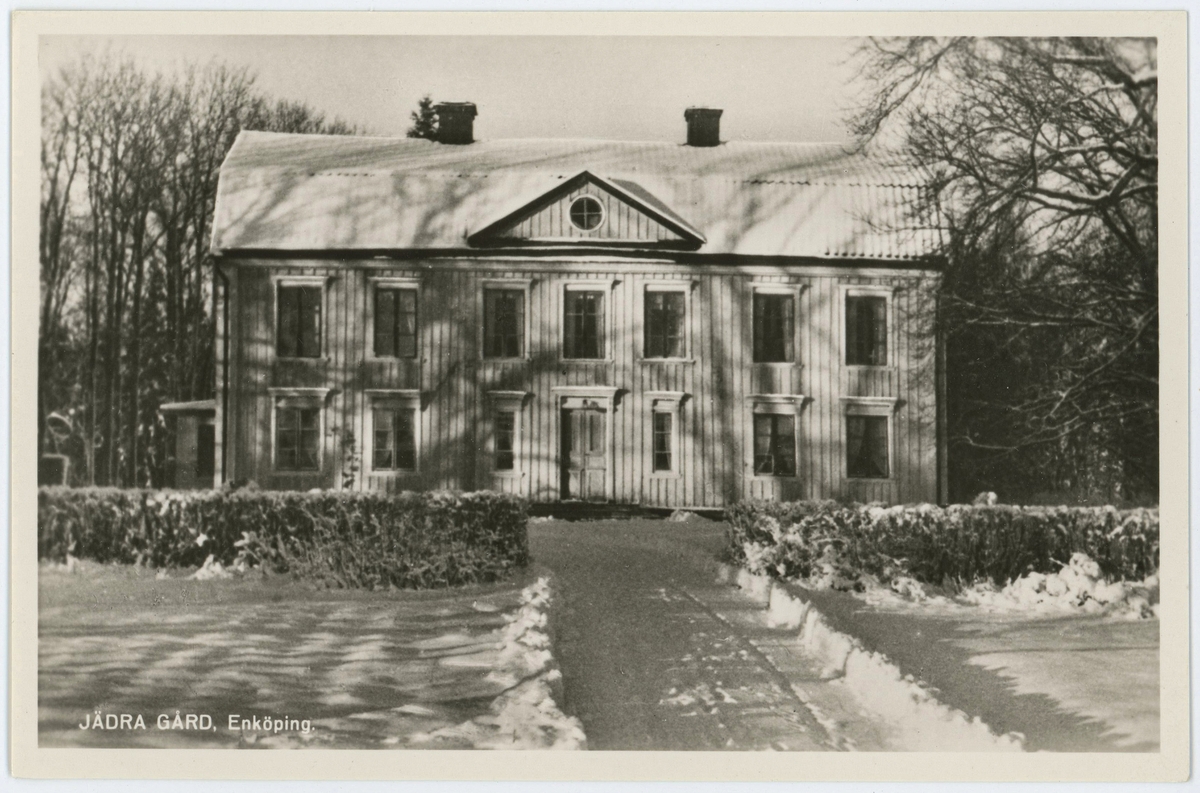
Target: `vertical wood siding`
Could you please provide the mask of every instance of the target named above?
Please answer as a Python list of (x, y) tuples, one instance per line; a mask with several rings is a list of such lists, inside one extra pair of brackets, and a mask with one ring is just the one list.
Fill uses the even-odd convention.
[[(602, 261), (506, 270), (501, 262), (480, 262), (478, 269), (400, 264), (385, 270), (343, 262), (261, 262), (235, 268), (230, 281), (231, 343), (227, 479), (254, 480), (267, 489), (341, 488), (388, 491), (411, 489), (490, 489), (521, 494), (540, 502), (560, 499), (560, 401), (555, 386), (614, 386), (613, 501), (670, 507), (717, 507), (741, 499), (839, 498), (893, 503), (937, 500), (937, 458), (933, 336), (930, 332), (933, 280), (905, 274), (868, 279), (847, 268), (846, 274), (807, 274), (798, 266), (780, 275), (712, 274), (647, 263), (642, 272), (607, 271)], [(321, 471), (304, 474), (276, 472), (271, 465), (272, 387), (327, 387)], [(274, 354), (274, 276), (322, 276), (326, 284), (323, 358), (311, 361), (278, 361)], [(412, 473), (373, 473), (367, 455), (371, 430), (371, 390), (419, 391), (419, 471)], [(845, 475), (845, 396), (895, 398), (890, 479), (853, 481)], [(411, 360), (374, 358), (370, 277), (411, 277), (420, 281), (419, 355)], [(479, 298), (483, 280), (529, 281), (527, 357), (523, 360), (489, 360), (480, 358)], [(885, 368), (846, 367), (842, 347), (845, 287), (886, 287), (891, 295), (891, 356)], [(753, 394), (802, 396), (796, 411), (798, 465), (796, 477), (753, 476)], [(560, 354), (564, 287), (580, 280), (594, 281), (609, 301), (606, 361), (564, 361)], [(643, 361), (642, 299), (647, 284), (674, 283), (689, 293), (686, 360)], [(757, 287), (795, 289), (797, 327), (795, 364), (757, 364), (752, 361), (752, 293)], [(491, 472), (492, 391), (523, 391), (515, 476)], [(652, 473), (652, 391), (685, 393), (678, 414), (677, 476)]]
[[(612, 239), (646, 241), (678, 241), (682, 239), (679, 235), (611, 194), (592, 185), (584, 185), (538, 211), (496, 236), (503, 238), (530, 240), (549, 239)], [(585, 195), (593, 197), (603, 206), (606, 220), (594, 231), (584, 231), (574, 226), (569, 217), (570, 204), (576, 199)]]

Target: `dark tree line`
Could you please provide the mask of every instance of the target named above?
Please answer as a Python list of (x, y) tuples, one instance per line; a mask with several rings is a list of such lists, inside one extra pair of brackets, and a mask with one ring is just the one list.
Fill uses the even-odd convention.
[(357, 131), (302, 104), (272, 100), (257, 90), (249, 72), (217, 64), (192, 67), (177, 75), (148, 74), (129, 59), (84, 57), (44, 81), (42, 93), (42, 176), (40, 220), (39, 448), (70, 456), (73, 484), (158, 485), (163, 481), (167, 433), (156, 409), (164, 402), (212, 397), (214, 386), (211, 226), (219, 167), (240, 129), (349, 134)]
[(951, 495), (959, 499), (990, 489), (1012, 502), (1054, 492), (1081, 500), (1158, 501), (1157, 76), (1153, 40), (1061, 39), (896, 38), (872, 40), (859, 53), (871, 95), (857, 119), (857, 131), (874, 145), (893, 150), (929, 174), (945, 232), (947, 263), (939, 320), (947, 351)]

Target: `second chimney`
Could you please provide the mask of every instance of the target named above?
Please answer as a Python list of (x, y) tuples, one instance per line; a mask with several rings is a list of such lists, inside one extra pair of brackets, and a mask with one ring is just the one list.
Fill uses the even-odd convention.
[(719, 125), (723, 109), (703, 107), (690, 107), (685, 110), (684, 116), (687, 123), (687, 145), (701, 147), (717, 146), (720, 142)]
[(473, 143), (473, 120), (477, 113), (476, 104), (469, 102), (443, 102), (433, 106), (438, 118), (437, 139), (440, 143), (460, 145)]

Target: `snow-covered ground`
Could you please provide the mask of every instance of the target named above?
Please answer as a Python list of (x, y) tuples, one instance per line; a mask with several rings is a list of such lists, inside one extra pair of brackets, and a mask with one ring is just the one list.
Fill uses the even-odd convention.
[[(1003, 588), (974, 586), (956, 597), (930, 594), (916, 581), (900, 578), (887, 587), (876, 584), (854, 593), (780, 584), (744, 570), (736, 575), (739, 586), (767, 600), (772, 623), (798, 629), (797, 641), (809, 652), (829, 660), (829, 674), (839, 673), (869, 709), (886, 719), (902, 725), (930, 747), (955, 744), (955, 729), (939, 732), (941, 725), (958, 724), (962, 735), (985, 738), (981, 718), (990, 728), (985, 735), (1034, 750), (1117, 750), (1156, 751), (1159, 745), (1159, 707), (1157, 581), (1107, 583), (1102, 580), (1094, 563), (1080, 553), (1056, 575), (1029, 574)], [(822, 610), (838, 617), (832, 623)]]
[[(883, 654), (870, 649), (854, 636), (835, 629), (811, 603), (765, 576), (725, 568), (723, 575), (752, 596), (765, 601), (767, 623), (772, 627), (797, 631), (794, 641), (799, 650), (822, 665), (819, 677), (832, 681), (852, 695), (861, 710), (857, 715), (844, 701), (837, 703), (843, 712), (871, 721), (877, 733), (886, 736), (886, 748), (893, 751), (1021, 751), (1024, 737), (1016, 733), (998, 734), (979, 718), (943, 704), (927, 686), (905, 674)], [(827, 730), (835, 735), (845, 731), (838, 719), (826, 716), (822, 721)], [(811, 703), (818, 711), (823, 710), (820, 703)], [(843, 748), (859, 748), (849, 744)]]
[(468, 742), (475, 748), (510, 749), (586, 749), (586, 738), (579, 720), (565, 715), (556, 704), (556, 698), (561, 698), (561, 674), (554, 661), (550, 639), (546, 631), (552, 591), (548, 578), (542, 577), (521, 591), (521, 607), (506, 618), (508, 624), (503, 631), (496, 665), (488, 675), (489, 680), (500, 684), (506, 688), (493, 702), (490, 713), (459, 724), (432, 732), (410, 736), (409, 744), (424, 744), (447, 740)]

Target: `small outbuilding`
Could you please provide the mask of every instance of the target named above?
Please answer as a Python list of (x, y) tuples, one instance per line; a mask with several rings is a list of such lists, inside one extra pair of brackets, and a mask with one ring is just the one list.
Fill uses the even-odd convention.
[(182, 402), (165, 403), (159, 407), (159, 411), (167, 422), (174, 440), (168, 460), (168, 485), (181, 489), (201, 489), (214, 487), (215, 459), (215, 422), (216, 400), (210, 399)]

